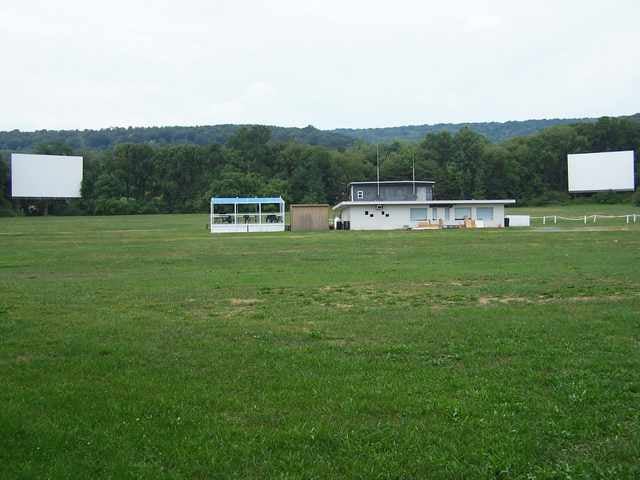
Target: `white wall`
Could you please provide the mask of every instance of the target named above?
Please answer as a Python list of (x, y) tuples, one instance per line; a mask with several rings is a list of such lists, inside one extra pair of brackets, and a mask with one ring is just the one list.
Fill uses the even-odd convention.
[(622, 151), (620, 152), (610, 152), (579, 154), (569, 154), (567, 158), (568, 174), (568, 191), (573, 192), (586, 192), (615, 190), (630, 191), (635, 189), (634, 168), (634, 151)]
[[(415, 227), (415, 222), (411, 222), (410, 217), (410, 208), (425, 208), (418, 205), (389, 205), (380, 210), (376, 209), (375, 205), (358, 205), (354, 206), (348, 206), (343, 209), (341, 215), (341, 219), (350, 221), (350, 228), (353, 230), (389, 230)], [(467, 207), (471, 208), (472, 214), (471, 218), (475, 219), (477, 215), (477, 207), (492, 207), (494, 210), (493, 220), (484, 220), (485, 227), (502, 227), (504, 223), (504, 205), (500, 204), (457, 204), (456, 207)], [(454, 220), (454, 208), (450, 208), (448, 221), (443, 215), (443, 206), (434, 206), (438, 211), (438, 217), (443, 218), (445, 224), (463, 224), (463, 220), (458, 221)], [(428, 208), (427, 218), (432, 220), (432, 207)], [(373, 213), (373, 217), (369, 216)], [(388, 218), (385, 214), (389, 214)]]
[[(402, 205), (389, 205), (380, 210), (376, 209), (375, 205), (360, 205), (346, 207), (343, 213), (342, 218), (350, 221), (350, 228), (353, 230), (389, 230), (406, 228), (410, 226), (409, 219), (409, 207)], [(364, 211), (368, 211), (366, 216)], [(373, 213), (373, 217), (369, 216)], [(387, 218), (386, 214), (390, 215)]]
[(211, 233), (243, 233), (266, 232), (279, 232), (285, 230), (285, 226), (282, 222), (278, 224), (211, 224), (210, 229)]
[(509, 218), (509, 227), (530, 227), (530, 215), (506, 215), (505, 218)]
[(11, 155), (11, 173), (12, 197), (45, 198), (79, 198), (81, 194), (81, 186), (83, 170), (83, 158), (78, 156), (39, 155), (30, 154), (15, 154)]

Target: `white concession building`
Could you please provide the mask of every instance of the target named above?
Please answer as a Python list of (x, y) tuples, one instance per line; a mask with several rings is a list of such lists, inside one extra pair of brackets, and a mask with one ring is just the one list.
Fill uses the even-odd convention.
[(504, 226), (505, 205), (514, 205), (516, 201), (511, 199), (481, 200), (434, 200), (433, 195), (433, 181), (383, 181), (381, 182), (354, 182), (349, 184), (349, 192), (350, 200), (341, 202), (333, 208), (339, 219), (346, 228), (354, 230), (381, 230), (435, 228), (452, 228), (471, 225), (477, 228), (490, 227), (499, 228)]

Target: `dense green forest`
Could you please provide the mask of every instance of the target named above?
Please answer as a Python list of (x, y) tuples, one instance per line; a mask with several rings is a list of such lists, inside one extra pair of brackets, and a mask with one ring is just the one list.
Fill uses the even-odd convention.
[(579, 123), (593, 123), (598, 120), (590, 117), (582, 119), (543, 119), (519, 121), (494, 122), (456, 123), (444, 123), (429, 125), (414, 125), (394, 127), (355, 129), (336, 129), (335, 132), (360, 140), (371, 143), (384, 143), (394, 141), (420, 141), (426, 134), (448, 132), (454, 134), (463, 129), (467, 128), (485, 137), (494, 144), (516, 137), (534, 134), (546, 128), (559, 125), (567, 125)]
[[(287, 202), (327, 202), (332, 204), (345, 198), (347, 182), (359, 180), (374, 180), (376, 173), (376, 146), (362, 142), (339, 148), (306, 144), (291, 140), (283, 141), (273, 136), (273, 130), (263, 126), (239, 127), (225, 143), (151, 145), (147, 143), (119, 143), (109, 148), (76, 148), (72, 145), (56, 142), (38, 144), (34, 152), (55, 154), (79, 154), (85, 157), (81, 200), (53, 202), (52, 214), (102, 214), (206, 211), (211, 195), (282, 195)], [(604, 118), (594, 122), (554, 126), (533, 135), (513, 138), (496, 144), (467, 127), (455, 132), (428, 133), (418, 142), (392, 142), (381, 147), (381, 179), (410, 179), (414, 159), (417, 179), (434, 179), (436, 198), (516, 198), (521, 205), (568, 200), (566, 181), (566, 153), (636, 149), (636, 163), (640, 144), (640, 122), (633, 118)], [(0, 193), (5, 214), (11, 213), (10, 191), (9, 152), (4, 150), (0, 164)], [(597, 194), (596, 201), (628, 199), (631, 195)]]
[[(74, 149), (94, 149), (99, 150), (108, 149), (122, 143), (129, 143), (157, 145), (192, 144), (196, 145), (225, 144), (241, 129), (251, 127), (251, 125), (233, 125), (226, 125), (181, 127), (183, 126), (110, 128), (98, 130), (42, 130), (31, 132), (23, 132), (16, 130), (0, 132), (0, 150), (23, 151), (31, 151), (40, 144), (62, 143)], [(349, 136), (334, 132), (317, 129), (311, 126), (302, 128), (266, 126), (270, 131), (272, 140), (280, 142), (292, 141), (313, 145), (320, 145), (334, 148), (349, 147), (355, 143), (355, 139)]]
[[(301, 128), (269, 126), (272, 141), (279, 142), (293, 141), (310, 145), (317, 145), (334, 148), (348, 148), (360, 141), (371, 143), (389, 143), (395, 141), (420, 141), (429, 133), (448, 132), (454, 134), (462, 129), (467, 128), (486, 137), (491, 143), (496, 143), (520, 136), (531, 135), (552, 126), (582, 123), (595, 123), (597, 119), (591, 118), (582, 119), (552, 119), (500, 122), (461, 123), (457, 124), (448, 123), (378, 128), (320, 130), (311, 126)], [(194, 144), (196, 145), (225, 144), (242, 128), (247, 128), (252, 125), (229, 125), (181, 127), (183, 126), (113, 128), (97, 130), (41, 130), (33, 132), (22, 132), (18, 130), (0, 132), (0, 150), (21, 151), (31, 151), (41, 144), (63, 143), (75, 150), (99, 149), (109, 149), (121, 143), (143, 143), (151, 145)], [(636, 119), (640, 119), (640, 114), (635, 114)]]

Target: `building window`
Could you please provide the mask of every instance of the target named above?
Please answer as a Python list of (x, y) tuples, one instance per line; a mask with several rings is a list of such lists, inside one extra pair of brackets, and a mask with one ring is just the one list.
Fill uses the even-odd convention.
[(427, 208), (410, 208), (410, 221), (412, 222), (423, 221), (427, 220)]
[(457, 220), (463, 220), (466, 218), (471, 218), (471, 208), (469, 207), (459, 207), (454, 209), (454, 219)]
[(477, 220), (493, 220), (494, 218), (494, 208), (492, 207), (478, 207), (476, 210), (476, 216)]
[(360, 200), (364, 199), (364, 191), (360, 190), (358, 190), (357, 193), (357, 199)]

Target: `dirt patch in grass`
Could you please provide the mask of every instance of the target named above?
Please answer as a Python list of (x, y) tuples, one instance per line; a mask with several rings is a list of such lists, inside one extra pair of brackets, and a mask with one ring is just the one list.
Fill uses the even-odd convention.
[(250, 298), (231, 298), (230, 301), (231, 305), (234, 306), (238, 307), (245, 306), (251, 306), (256, 304), (261, 300)]
[(29, 364), (31, 363), (33, 358), (32, 357), (31, 355), (20, 355), (16, 357), (15, 362), (18, 364)]
[(600, 296), (584, 296), (562, 297), (547, 297), (543, 296), (531, 297), (496, 297), (482, 296), (478, 298), (478, 304), (485, 306), (493, 304), (513, 304), (517, 303), (528, 304), (539, 304), (560, 303), (583, 302), (612, 301), (621, 301), (625, 299), (625, 296), (621, 295), (604, 295)]
[(349, 309), (353, 308), (353, 305), (351, 304), (336, 303), (334, 306), (339, 309)]
[(479, 297), (478, 302), (482, 305), (487, 305), (493, 301), (494, 299), (495, 301), (495, 297), (491, 297), (481, 296), (483, 297)]
[(523, 297), (498, 297), (480, 296), (478, 302), (482, 305), (488, 305), (492, 303), (510, 304), (513, 303), (535, 303), (531, 299)]

